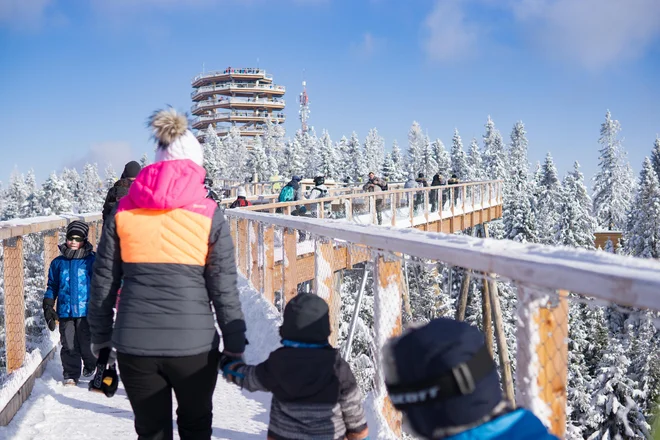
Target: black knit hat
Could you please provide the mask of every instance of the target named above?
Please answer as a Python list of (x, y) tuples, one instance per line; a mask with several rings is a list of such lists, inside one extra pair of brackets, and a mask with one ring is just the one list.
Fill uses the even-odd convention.
[(280, 328), (280, 334), (283, 339), (297, 342), (310, 343), (326, 343), (331, 331), (329, 317), (329, 309), (327, 303), (321, 298), (314, 294), (303, 293), (296, 296), (288, 302), (285, 308), (283, 318), (283, 322)]
[(71, 222), (67, 227), (66, 236), (68, 237), (75, 236), (79, 236), (85, 239), (89, 238), (88, 237), (89, 227), (86, 223), (77, 220)]
[(139, 163), (135, 161), (129, 161), (125, 166), (123, 173), (122, 172), (121, 178), (133, 178), (137, 177), (137, 176), (141, 170), (141, 167)]

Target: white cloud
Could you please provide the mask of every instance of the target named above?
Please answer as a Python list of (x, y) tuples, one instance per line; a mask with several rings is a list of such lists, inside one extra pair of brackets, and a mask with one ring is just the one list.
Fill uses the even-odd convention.
[(124, 165), (131, 160), (139, 160), (139, 157), (135, 157), (131, 147), (129, 143), (124, 141), (106, 141), (92, 144), (83, 157), (71, 161), (65, 165), (66, 167), (75, 168), (80, 172), (86, 163), (97, 163), (100, 173), (102, 173), (109, 162), (118, 174), (122, 172)]
[(33, 29), (41, 26), (45, 18), (45, 10), (54, 0), (0, 0), (0, 24), (4, 23), (11, 27), (24, 29), (29, 28)]
[(368, 57), (372, 56), (376, 52), (382, 47), (384, 43), (384, 39), (378, 38), (368, 32), (363, 35), (363, 36), (360, 42), (351, 44), (351, 50), (359, 56)]
[(530, 33), (535, 37), (537, 42), (552, 55), (568, 59), (590, 69), (599, 69), (623, 61), (641, 56), (660, 35), (660, 0), (513, 0), (509, 4), (517, 20), (527, 26)]
[(437, 0), (433, 9), (426, 18), (423, 25), (424, 33), (423, 45), (429, 59), (433, 61), (446, 61), (470, 56), (475, 51), (478, 38), (478, 29), (476, 25), (467, 21), (462, 6), (463, 2), (459, 0)]

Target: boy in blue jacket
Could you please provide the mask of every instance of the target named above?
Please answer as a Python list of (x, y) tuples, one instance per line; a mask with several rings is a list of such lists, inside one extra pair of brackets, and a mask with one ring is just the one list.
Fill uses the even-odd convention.
[(386, 384), (390, 398), (395, 407), (404, 413), (404, 424), (419, 438), (431, 440), (557, 440), (534, 414), (525, 409), (512, 407), (502, 396), (497, 370), (485, 344), (483, 334), (475, 327), (464, 322), (439, 317), (422, 327), (413, 329), (389, 341), (384, 348), (383, 359)]
[[(88, 377), (93, 376), (97, 362), (91, 350), (91, 336), (86, 317), (92, 271), (95, 256), (92, 245), (87, 239), (90, 226), (80, 221), (73, 221), (67, 227), (66, 242), (59, 247), (61, 255), (54, 259), (50, 265), (47, 286), (43, 301), (44, 316), (50, 330), (54, 332), (58, 318), (59, 325), (61, 348), (60, 354), (63, 367), (63, 385), (76, 385), (81, 375), (81, 368), (84, 364), (83, 376)], [(54, 308), (57, 299), (57, 313)]]

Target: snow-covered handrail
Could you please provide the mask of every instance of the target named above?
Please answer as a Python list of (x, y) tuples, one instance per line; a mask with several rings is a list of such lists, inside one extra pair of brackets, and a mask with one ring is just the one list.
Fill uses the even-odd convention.
[(261, 90), (280, 91), (285, 92), (285, 87), (280, 85), (268, 84), (240, 83), (227, 83), (218, 85), (206, 86), (200, 87), (192, 92), (191, 95), (193, 98), (201, 94), (209, 92), (225, 90), (238, 89), (250, 89)]
[(586, 295), (606, 301), (631, 306), (660, 310), (660, 262), (580, 249), (536, 244), (524, 244), (508, 240), (483, 239), (467, 236), (425, 232), (410, 229), (376, 228), (369, 225), (358, 225), (334, 220), (307, 218), (255, 212), (244, 209), (226, 210), (226, 217), (252, 221), (274, 226), (301, 230), (314, 234), (395, 253), (402, 253), (428, 259), (437, 260), (453, 266), (467, 268), (478, 272), (493, 273), (510, 280), (554, 290), (566, 290)]
[(260, 75), (267, 79), (272, 79), (273, 78), (272, 74), (267, 74), (264, 69), (252, 68), (243, 68), (241, 69), (226, 69), (223, 71), (214, 71), (202, 73), (194, 77), (191, 82), (194, 83), (201, 79), (223, 76), (232, 75), (230, 76), (251, 75)]
[(66, 227), (70, 223), (75, 220), (79, 220), (90, 223), (100, 221), (102, 217), (101, 213), (84, 213), (80, 214), (66, 214), (27, 218), (20, 218), (7, 221), (0, 221), (0, 240), (3, 240), (29, 234), (62, 228)]
[(281, 98), (267, 99), (269, 98), (234, 98), (220, 97), (215, 99), (203, 101), (198, 102), (193, 105), (191, 109), (193, 112), (199, 109), (216, 106), (216, 105), (225, 103), (232, 104), (275, 104), (285, 106), (285, 100)]

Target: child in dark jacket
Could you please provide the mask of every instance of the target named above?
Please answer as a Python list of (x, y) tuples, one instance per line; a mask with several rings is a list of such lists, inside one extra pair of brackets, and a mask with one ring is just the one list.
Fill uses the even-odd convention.
[(531, 411), (520, 408), (516, 409), (503, 399), (496, 367), (485, 344), (484, 335), (476, 328), (464, 322), (446, 318), (438, 318), (422, 327), (410, 329), (400, 337), (392, 339), (385, 345), (383, 359), (386, 386), (393, 405), (404, 413), (404, 424), (417, 438), (431, 440), (557, 440)]
[(268, 434), (268, 440), (314, 439), (319, 440), (368, 440), (368, 430), (360, 392), (348, 364), (328, 342), (330, 327), (328, 305), (323, 299), (313, 294), (299, 294), (286, 305), (280, 333), (283, 347), (272, 352), (267, 360), (256, 366), (247, 365), (241, 360), (224, 356), (219, 361), (224, 378), (250, 391), (269, 391), (273, 393)]
[[(96, 359), (91, 350), (91, 333), (86, 319), (91, 277), (95, 257), (92, 244), (87, 240), (89, 227), (85, 222), (73, 221), (67, 227), (66, 242), (58, 246), (62, 255), (54, 259), (50, 265), (47, 286), (43, 301), (44, 316), (50, 330), (54, 332), (58, 318), (59, 325), (61, 348), (60, 354), (63, 367), (63, 385), (76, 385), (81, 375), (81, 364), (84, 365), (83, 376), (88, 377), (93, 375), (96, 365)], [(57, 311), (53, 308), (57, 299)]]

